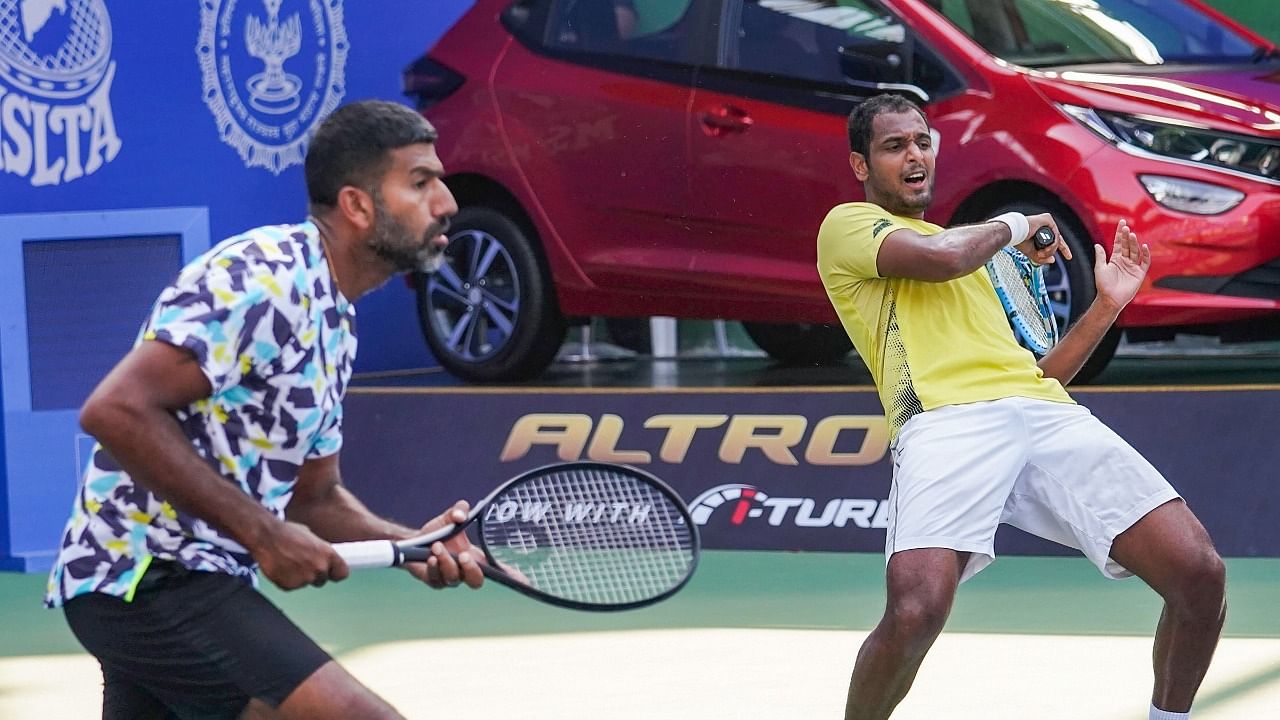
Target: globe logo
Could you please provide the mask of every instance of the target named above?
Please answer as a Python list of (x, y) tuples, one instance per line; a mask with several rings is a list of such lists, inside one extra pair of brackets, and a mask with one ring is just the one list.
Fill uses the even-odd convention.
[(0, 78), (26, 93), (51, 99), (79, 97), (92, 89), (102, 79), (110, 60), (111, 26), (102, 0), (0, 0)]
[(117, 134), (109, 95), (117, 64), (111, 58), (112, 36), (110, 19), (103, 0), (0, 0), (0, 119), (0, 172), (25, 178), (34, 186), (58, 185), (94, 173), (117, 156), (123, 144)]

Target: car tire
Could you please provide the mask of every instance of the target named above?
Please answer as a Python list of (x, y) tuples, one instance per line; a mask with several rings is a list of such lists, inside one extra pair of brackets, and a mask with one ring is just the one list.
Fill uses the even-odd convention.
[(744, 329), (753, 342), (771, 357), (781, 363), (791, 366), (814, 365), (832, 365), (840, 362), (852, 349), (852, 344), (842, 326), (827, 324), (779, 324), (752, 322), (742, 322)]
[(568, 330), (539, 251), (518, 224), (498, 210), (478, 205), (461, 209), (451, 222), (450, 239), (440, 270), (430, 273), (417, 273), (414, 278), (419, 324), (429, 348), (442, 367), (461, 379), (478, 382), (527, 380), (538, 375), (554, 360)]
[[(1074, 259), (1065, 262), (1060, 253), (1055, 263), (1044, 266), (1044, 278), (1057, 321), (1060, 336), (1066, 333), (1074, 321), (1083, 315), (1097, 295), (1093, 272), (1094, 244), (1087, 235), (1061, 207), (1038, 202), (1018, 202), (993, 210), (991, 217), (1007, 212), (1018, 212), (1028, 215), (1047, 213), (1054, 215), (1060, 233), (1070, 249)], [(1113, 325), (1107, 332), (1073, 379), (1074, 383), (1085, 384), (1095, 378), (1108, 364), (1116, 352), (1122, 331)]]

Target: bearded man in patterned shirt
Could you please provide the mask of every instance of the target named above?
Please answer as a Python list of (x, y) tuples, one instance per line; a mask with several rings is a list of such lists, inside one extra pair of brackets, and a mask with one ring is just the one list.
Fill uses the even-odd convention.
[[(347, 578), (349, 570), (330, 542), (407, 537), (466, 518), (467, 504), (461, 501), (422, 528), (408, 528), (378, 517), (343, 486), (339, 471), (343, 398), (356, 349), (354, 301), (392, 276), (438, 258), (456, 202), (443, 182), (435, 131), (419, 114), (396, 104), (372, 101), (345, 105), (325, 120), (310, 144), (304, 167), (312, 217), (300, 224), (257, 228), (220, 243), (181, 271), (176, 281), (162, 292), (132, 351), (99, 383), (80, 413), (81, 426), (99, 441), (80, 485), (50, 582), (46, 604), (62, 608), (75, 635), (103, 666), (105, 718), (392, 718), (401, 716), (341, 667), (254, 588), (258, 571), (285, 590)], [(479, 555), (462, 535), (434, 546), (430, 561), (405, 566), (431, 587), (482, 585)]]

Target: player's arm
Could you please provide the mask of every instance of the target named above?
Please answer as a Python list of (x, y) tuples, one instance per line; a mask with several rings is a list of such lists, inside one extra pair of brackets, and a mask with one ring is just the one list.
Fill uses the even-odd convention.
[(1099, 245), (1095, 245), (1095, 280), (1097, 295), (1089, 308), (1072, 326), (1067, 334), (1038, 362), (1046, 377), (1056, 378), (1064, 386), (1075, 376), (1138, 290), (1151, 264), (1151, 255), (1148, 246), (1139, 243), (1136, 235), (1122, 219), (1117, 227), (1111, 258), (1107, 259), (1105, 250)]
[[(889, 233), (881, 244), (876, 257), (877, 269), (881, 277), (901, 278), (934, 282), (944, 282), (968, 275), (984, 265), (997, 251), (1010, 244), (1012, 238), (1010, 225), (998, 220), (955, 227), (933, 235), (923, 235), (909, 228), (899, 228)], [(1054, 220), (1048, 213), (1025, 216), (1028, 233), (1013, 243), (1021, 249), (1035, 229), (1045, 225), (1052, 227), (1056, 236), (1060, 237)], [(1063, 253), (1069, 260), (1071, 252), (1059, 238), (1059, 243), (1054, 249)]]
[[(427, 533), (450, 524), (460, 524), (466, 521), (469, 507), (466, 501), (460, 501), (421, 528), (410, 528), (375, 514), (350, 491), (341, 480), (339, 455), (335, 453), (327, 456), (309, 459), (300, 468), (294, 491), (286, 510), (286, 518), (304, 524), (321, 537), (332, 542), (378, 539), (403, 539)], [(407, 563), (404, 567), (421, 580), (436, 588), (457, 584), (460, 580), (472, 587), (479, 587), (483, 582), (483, 575), (478, 564), (479, 550), (473, 550), (464, 532), (445, 541), (434, 543), (431, 557), (426, 563)]]
[(330, 546), (301, 525), (282, 522), (239, 488), (222, 477), (197, 454), (172, 412), (210, 396), (212, 387), (190, 351), (159, 341), (147, 340), (135, 347), (97, 386), (81, 410), (79, 421), (84, 430), (95, 437), (134, 481), (179, 510), (203, 520), (243, 545), (258, 561), (267, 577), (285, 590), (347, 576), (346, 565)]

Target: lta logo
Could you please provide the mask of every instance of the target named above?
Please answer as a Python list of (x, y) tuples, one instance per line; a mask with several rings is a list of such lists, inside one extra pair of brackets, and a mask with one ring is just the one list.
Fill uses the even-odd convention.
[(203, 98), (213, 115), (222, 140), (235, 149), (247, 167), (262, 167), (277, 175), (290, 166), (303, 163), (310, 129), (340, 104), (345, 92), (345, 65), (348, 48), (343, 19), (342, 0), (201, 0), (201, 30), (196, 50), (201, 69)]
[(117, 65), (112, 59), (112, 27), (103, 0), (0, 0), (0, 166), (4, 171), (27, 179), (34, 186), (59, 185), (94, 173), (117, 156), (122, 145), (116, 131), (109, 94)]

